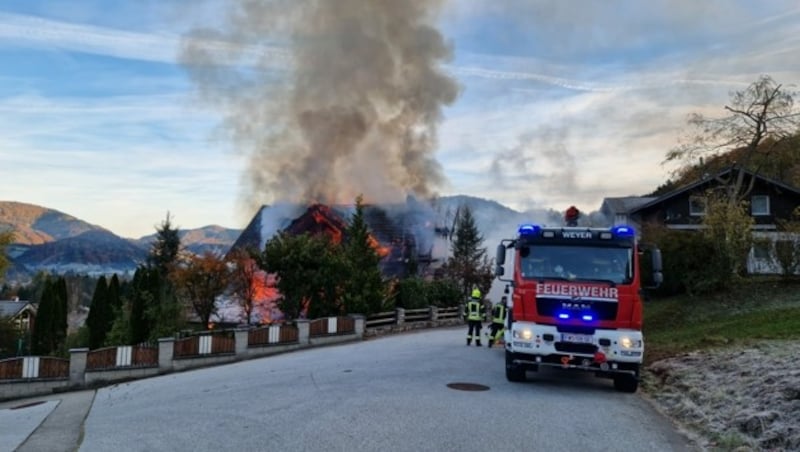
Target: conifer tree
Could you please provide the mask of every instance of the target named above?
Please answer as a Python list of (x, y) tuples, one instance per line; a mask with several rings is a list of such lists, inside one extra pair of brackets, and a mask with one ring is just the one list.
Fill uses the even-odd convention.
[(67, 303), (66, 284), (63, 278), (55, 280), (48, 278), (45, 282), (37, 313), (32, 339), (32, 350), (34, 354), (45, 355), (55, 352), (62, 346), (66, 337), (67, 323)]
[(144, 266), (140, 266), (135, 273), (131, 283), (130, 298), (130, 337), (133, 344), (140, 343), (146, 340), (149, 335), (150, 327), (147, 315), (147, 309), (153, 297), (147, 287), (148, 273), (148, 268)]
[(473, 288), (477, 287), (484, 295), (490, 288), (493, 277), (490, 260), (487, 255), (486, 248), (482, 246), (484, 239), (478, 229), (472, 212), (467, 204), (460, 207), (455, 230), (455, 238), (452, 245), (452, 256), (444, 267), (445, 273), (450, 280), (457, 284), (463, 297), (467, 297)]
[[(115, 272), (108, 283), (108, 291), (107, 293), (108, 303), (111, 308), (112, 315), (114, 310), (117, 310), (121, 308), (122, 301), (121, 300), (121, 291), (119, 279)], [(111, 319), (113, 322), (113, 314)]]
[(51, 284), (45, 282), (41, 297), (39, 302), (31, 340), (32, 344), (32, 353), (36, 355), (45, 355), (49, 354), (52, 341), (52, 335), (55, 322), (54, 315), (55, 303)]
[(148, 259), (148, 264), (156, 268), (163, 274), (167, 274), (177, 259), (180, 248), (180, 243), (179, 230), (172, 227), (170, 215), (168, 212), (166, 218), (156, 230), (157, 232), (156, 240), (152, 245)]
[(66, 342), (67, 331), (68, 327), (69, 294), (67, 288), (67, 283), (65, 277), (59, 277), (55, 282), (55, 288), (56, 312), (54, 329), (55, 335), (55, 342), (52, 350), (57, 350), (64, 346)]
[(104, 343), (106, 335), (110, 327), (112, 314), (111, 308), (108, 297), (108, 286), (105, 276), (101, 276), (97, 282), (92, 299), (88, 316), (86, 322), (89, 332), (89, 349), (95, 349), (101, 347)]
[(371, 235), (364, 217), (363, 197), (359, 195), (355, 201), (355, 211), (350, 220), (345, 233), (345, 241), (343, 245), (344, 264), (347, 276), (343, 283), (343, 299), (345, 308), (348, 312), (368, 315), (380, 311), (384, 300), (384, 284), (379, 265), (381, 258), (376, 249), (377, 244)]

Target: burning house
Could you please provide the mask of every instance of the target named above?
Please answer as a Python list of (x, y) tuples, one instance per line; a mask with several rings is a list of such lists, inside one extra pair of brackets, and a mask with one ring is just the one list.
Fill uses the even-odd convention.
[[(405, 276), (412, 260), (421, 274), (431, 274), (447, 254), (450, 222), (428, 204), (402, 198), (406, 193), (428, 199), (447, 182), (441, 166), (436, 159), (437, 127), (443, 118), (443, 108), (456, 100), (461, 90), (455, 79), (442, 67), (453, 58), (453, 48), (437, 29), (437, 17), (445, 3), (441, 0), (383, 1), (344, 0), (333, 2), (227, 2), (228, 10), (209, 40), (208, 29), (193, 30), (182, 44), (181, 59), (197, 86), (200, 99), (223, 113), (222, 128), (246, 161), (242, 180), (243, 200), (257, 213), (233, 247), (261, 250), (275, 233), (327, 233), (335, 240), (342, 240), (354, 206), (342, 204), (364, 193), (372, 204), (365, 206), (365, 217), (382, 258), (379, 266), (386, 277)], [(226, 51), (219, 52), (219, 43), (224, 42)], [(309, 204), (313, 199), (325, 204)], [(292, 201), (281, 205), (276, 200)]]
[[(364, 218), (375, 242), (375, 247), (381, 258), (380, 265), (382, 273), (388, 278), (409, 276), (409, 263), (414, 261), (419, 276), (430, 276), (444, 261), (448, 252), (452, 220), (429, 205), (424, 205), (411, 198), (404, 204), (364, 205)], [(262, 206), (231, 248), (262, 250), (269, 239), (279, 232), (294, 234), (325, 234), (338, 243), (345, 239), (347, 224), (354, 210), (353, 205), (337, 205), (311, 204), (306, 206), (297, 204), (278, 204), (271, 206)]]

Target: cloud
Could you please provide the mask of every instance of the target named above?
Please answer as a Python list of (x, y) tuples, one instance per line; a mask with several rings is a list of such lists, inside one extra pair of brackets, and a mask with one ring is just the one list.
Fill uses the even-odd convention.
[(0, 181), (0, 193), (14, 193), (14, 200), (55, 208), (128, 237), (135, 237), (152, 231), (169, 210), (185, 227), (196, 227), (208, 224), (221, 224), (231, 227), (240, 226), (247, 220), (237, 217), (232, 201), (238, 187), (241, 162), (223, 146), (205, 139), (216, 118), (200, 111), (187, 109), (184, 97), (177, 95), (137, 95), (100, 98), (53, 99), (36, 96), (21, 96), (0, 100), (0, 167), (7, 169)]

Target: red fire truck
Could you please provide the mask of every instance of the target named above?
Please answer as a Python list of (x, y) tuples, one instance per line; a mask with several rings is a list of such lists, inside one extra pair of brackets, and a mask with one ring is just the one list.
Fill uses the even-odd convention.
[[(506, 291), (512, 288), (505, 335), (506, 376), (509, 381), (525, 381), (527, 371), (536, 371), (542, 366), (589, 371), (601, 377), (613, 378), (615, 389), (626, 392), (635, 392), (638, 387), (640, 368), (643, 359), (644, 345), (642, 331), (642, 279), (639, 262), (649, 256), (651, 287), (657, 286), (662, 280), (661, 254), (658, 249), (639, 246), (634, 228), (627, 226), (617, 226), (609, 228), (545, 227), (533, 224), (520, 225), (516, 239), (505, 239), (498, 245), (496, 275), (500, 281), (507, 282)], [(504, 279), (506, 251), (513, 249), (513, 269), (510, 279)]]

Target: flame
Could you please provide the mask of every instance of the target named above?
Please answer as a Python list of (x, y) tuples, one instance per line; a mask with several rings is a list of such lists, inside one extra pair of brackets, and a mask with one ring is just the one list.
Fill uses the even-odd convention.
[(383, 258), (387, 256), (391, 253), (391, 247), (381, 245), (375, 237), (371, 233), (368, 238), (369, 245), (374, 249), (380, 258)]

